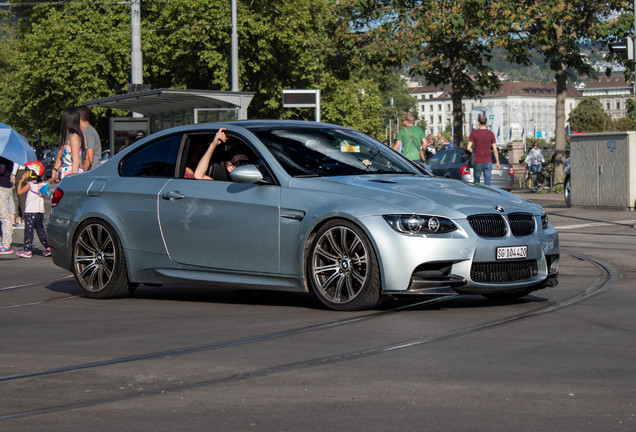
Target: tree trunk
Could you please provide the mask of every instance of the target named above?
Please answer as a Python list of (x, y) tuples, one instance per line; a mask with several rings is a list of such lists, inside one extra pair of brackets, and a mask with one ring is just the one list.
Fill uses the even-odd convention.
[(565, 63), (561, 62), (561, 68), (556, 73), (556, 121), (555, 142), (556, 152), (554, 160), (554, 184), (563, 184), (565, 176), (564, 169), (566, 141), (565, 128), (565, 104), (567, 93), (567, 82), (568, 76)]
[(453, 129), (454, 147), (458, 148), (462, 147), (463, 137), (463, 120), (462, 97), (462, 93), (459, 91), (453, 90), (451, 96), (452, 101), (453, 117)]

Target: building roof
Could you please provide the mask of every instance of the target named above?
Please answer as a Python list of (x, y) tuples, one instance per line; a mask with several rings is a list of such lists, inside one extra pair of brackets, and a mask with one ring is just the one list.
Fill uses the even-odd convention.
[(611, 89), (631, 87), (633, 85), (625, 81), (624, 75), (613, 75), (609, 77), (605, 76), (600, 76), (596, 79), (592, 80), (585, 86), (584, 90), (607, 89)]

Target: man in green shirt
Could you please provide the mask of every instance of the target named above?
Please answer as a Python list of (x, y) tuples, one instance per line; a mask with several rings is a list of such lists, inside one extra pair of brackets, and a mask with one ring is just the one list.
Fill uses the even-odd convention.
[(425, 161), (425, 150), (427, 145), (426, 136), (422, 129), (414, 125), (414, 116), (410, 113), (406, 113), (403, 117), (404, 128), (397, 134), (395, 145), (393, 146), (393, 150), (400, 151), (400, 145), (402, 146), (401, 151), (402, 154), (409, 159), (415, 161)]

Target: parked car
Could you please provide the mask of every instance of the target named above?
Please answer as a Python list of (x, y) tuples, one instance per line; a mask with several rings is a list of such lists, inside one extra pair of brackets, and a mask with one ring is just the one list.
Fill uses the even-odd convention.
[[(439, 151), (427, 161), (432, 173), (436, 176), (459, 179), (470, 182), (474, 182), (473, 169), (468, 167), (468, 161), (463, 161), (466, 151), (462, 148), (455, 148), (446, 150)], [(507, 190), (512, 190), (514, 185), (514, 169), (509, 162), (507, 158), (499, 153), (500, 170), (495, 169), (494, 163), (495, 163), (494, 153), (491, 152), (493, 167), (491, 175), (491, 186)], [(484, 181), (482, 176), (481, 183)]]
[[(105, 298), (126, 296), (140, 284), (201, 284), (205, 286), (312, 292), (328, 307), (342, 311), (375, 307), (386, 296), (427, 296), (479, 294), (489, 297), (518, 297), (556, 283), (559, 261), (559, 235), (540, 206), (498, 189), (428, 175), (400, 154), (354, 129), (316, 122), (254, 120), (182, 126), (152, 134), (112, 157), (109, 162), (88, 172), (64, 177), (53, 195), (47, 230), (55, 264), (72, 272), (79, 287), (88, 297)], [(215, 181), (186, 178), (186, 167), (191, 168), (222, 126), (229, 140), (215, 149), (207, 174)], [(240, 155), (245, 162), (228, 173), (229, 161)]]
[(44, 166), (45, 170), (45, 178), (49, 179), (52, 175), (52, 172), (57, 154), (59, 148), (56, 148), (52, 150), (44, 150), (42, 162)]
[(105, 149), (107, 150), (103, 150), (101, 154), (101, 164), (110, 158), (110, 149)]

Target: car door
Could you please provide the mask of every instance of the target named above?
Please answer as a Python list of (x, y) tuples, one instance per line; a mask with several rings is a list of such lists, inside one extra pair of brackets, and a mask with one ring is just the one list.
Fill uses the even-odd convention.
[(159, 221), (168, 254), (174, 262), (208, 268), (245, 272), (279, 273), (280, 186), (273, 184), (245, 184), (219, 180), (200, 180), (181, 178), (173, 178), (164, 187), (158, 196)]

